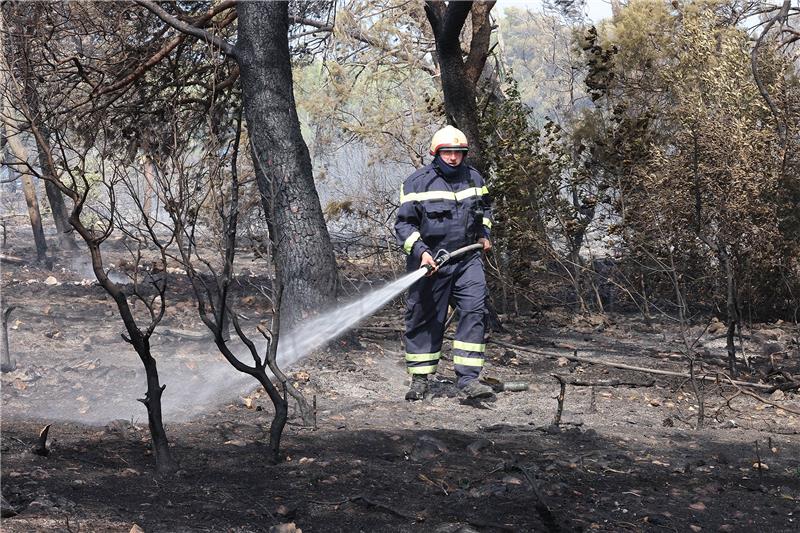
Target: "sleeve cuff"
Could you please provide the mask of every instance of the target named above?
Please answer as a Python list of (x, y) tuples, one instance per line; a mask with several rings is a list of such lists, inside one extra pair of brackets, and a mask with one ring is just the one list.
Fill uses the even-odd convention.
[(430, 253), (430, 249), (422, 240), (418, 240), (415, 244), (412, 250), (412, 256), (417, 262), (421, 262), (421, 257), (423, 253), (428, 252)]

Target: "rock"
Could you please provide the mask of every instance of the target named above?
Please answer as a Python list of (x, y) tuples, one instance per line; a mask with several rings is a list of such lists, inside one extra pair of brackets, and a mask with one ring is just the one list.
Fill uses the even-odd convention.
[(777, 390), (770, 394), (769, 399), (772, 401), (780, 401), (785, 400), (786, 397), (784, 392), (781, 390)]
[(302, 533), (301, 529), (297, 528), (294, 522), (290, 522), (288, 523), (283, 523), (272, 526), (269, 530), (269, 533)]
[(662, 514), (654, 514), (645, 517), (645, 522), (658, 526), (666, 526), (669, 522), (669, 518)]
[(410, 459), (417, 461), (423, 461), (432, 459), (443, 453), (447, 453), (448, 451), (447, 446), (440, 440), (428, 435), (422, 435), (417, 441), (414, 446), (410, 455)]
[(725, 325), (721, 322), (720, 323), (719, 318), (713, 317), (709, 326), (707, 329), (707, 334), (715, 334), (725, 329)]
[(51, 286), (56, 285), (60, 285), (60, 284), (57, 279), (53, 276), (49, 276), (44, 280), (44, 284)]
[(502, 482), (508, 485), (522, 485), (523, 483), (522, 479), (516, 476), (510, 475), (508, 475), (503, 478)]
[(467, 450), (474, 456), (478, 456), (482, 450), (489, 447), (493, 445), (493, 442), (487, 439), (480, 439), (473, 442), (467, 446)]
[(145, 533), (145, 530), (141, 527), (138, 524), (134, 523), (131, 528), (129, 532), (130, 533)]

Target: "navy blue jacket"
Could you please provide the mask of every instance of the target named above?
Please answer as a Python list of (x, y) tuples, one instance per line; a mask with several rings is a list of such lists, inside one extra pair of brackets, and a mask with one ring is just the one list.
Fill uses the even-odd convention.
[(484, 179), (476, 169), (463, 163), (460, 172), (453, 178), (446, 178), (437, 169), (435, 164), (431, 163), (416, 171), (406, 179), (401, 188), (400, 203), (395, 229), (398, 241), (409, 258), (409, 268), (418, 267), (423, 253), (427, 251), (433, 255), (440, 249), (451, 251), (463, 246), (475, 243), (478, 238), (489, 238), (492, 224), (492, 215), (489, 194)]

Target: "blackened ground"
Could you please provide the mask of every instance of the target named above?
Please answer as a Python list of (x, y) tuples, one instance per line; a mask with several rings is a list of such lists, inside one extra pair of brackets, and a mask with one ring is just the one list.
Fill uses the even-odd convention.
[[(773, 393), (770, 406), (716, 384), (706, 385), (706, 428), (694, 430), (698, 404), (686, 380), (657, 377), (653, 387), (596, 389), (593, 410), (590, 388), (568, 386), (561, 426), (552, 428), (558, 388), (552, 372), (592, 381), (615, 378), (645, 384), (650, 376), (556, 359), (571, 353), (653, 368), (685, 371), (679, 331), (668, 323), (647, 326), (634, 316), (576, 318), (556, 311), (536, 317), (503, 318), (508, 333), (495, 339), (531, 347), (538, 355), (489, 344), (486, 377), (529, 383), (528, 391), (499, 393), (496, 401), (470, 405), (460, 400), (453, 385), (452, 362), (443, 360), (430, 399), (413, 404), (402, 400), (407, 384), (399, 341), (402, 311), (399, 301), (361, 327), (343, 350), (338, 344), (299, 363), (291, 377), (318, 406), (318, 428), (303, 428), (295, 416), (283, 436), (284, 462), (274, 466), (267, 461), (266, 432), (272, 412), (267, 398), (219, 361), (196, 316), (187, 286), (176, 273), (168, 315), (154, 345), (161, 366), (168, 375), (165, 401), (174, 394), (166, 430), (181, 469), (170, 479), (155, 478), (144, 409), (135, 399), (145, 391), (139, 362), (120, 336), (121, 326), (110, 299), (75, 272), (14, 266), (3, 268), (3, 299), (21, 307), (12, 315), (11, 344), (20, 368), (2, 376), (2, 494), (19, 514), (2, 520), (2, 531), (130, 531), (135, 523), (147, 532), (215, 531), (269, 531), (274, 525), (292, 522), (305, 532), (356, 531), (797, 531), (800, 512), (800, 417), (779, 408), (800, 410), (795, 393)], [(786, 348), (784, 354), (759, 358), (760, 344), (746, 346), (755, 364), (742, 378), (757, 380), (771, 363), (798, 375), (798, 330), (785, 324), (759, 325), (761, 333)], [(266, 315), (266, 305), (245, 292), (237, 296), (238, 308), (253, 325)], [(52, 423), (48, 458), (29, 453), (42, 426)], [(724, 356), (724, 340), (709, 340), (706, 371), (724, 369), (715, 362)], [(59, 284), (42, 283), (51, 274)]]

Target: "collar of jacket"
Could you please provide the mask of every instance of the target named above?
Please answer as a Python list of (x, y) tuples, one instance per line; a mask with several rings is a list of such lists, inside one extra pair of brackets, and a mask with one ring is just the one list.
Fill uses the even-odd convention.
[(457, 179), (467, 168), (463, 160), (457, 167), (453, 167), (444, 162), (438, 154), (433, 160), (434, 168), (446, 179), (451, 181)]

